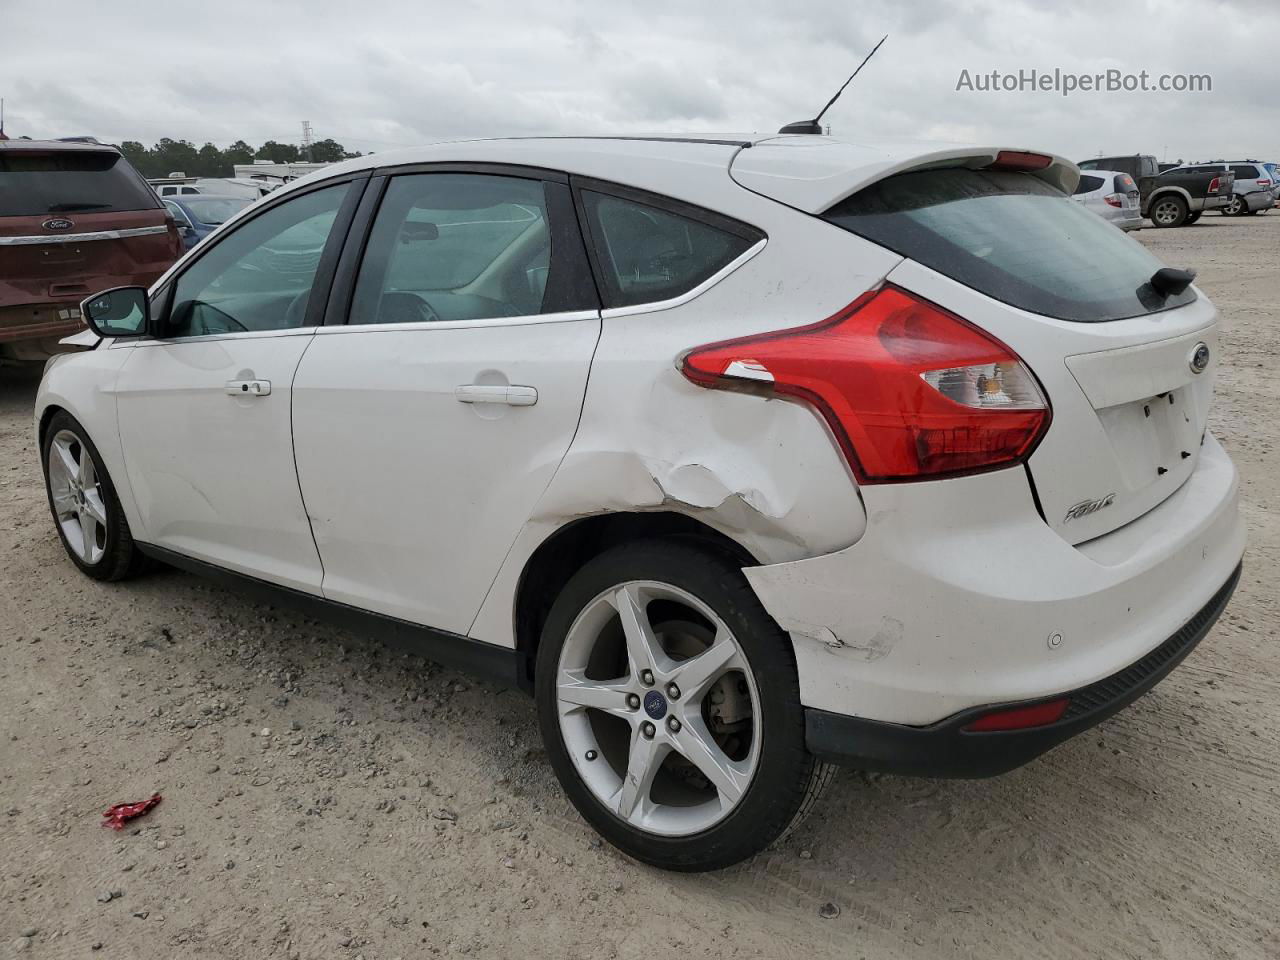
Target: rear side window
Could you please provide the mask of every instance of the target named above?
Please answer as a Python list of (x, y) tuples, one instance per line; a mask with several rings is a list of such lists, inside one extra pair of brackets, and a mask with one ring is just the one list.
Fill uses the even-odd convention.
[(1085, 175), (1080, 178), (1080, 182), (1074, 192), (1074, 195), (1079, 195), (1091, 192), (1103, 186), (1104, 178), (1090, 175)]
[(154, 209), (160, 205), (157, 197), (121, 155), (112, 152), (62, 150), (44, 153), (24, 150), (0, 150), (0, 216), (37, 216), (62, 213), (97, 213), (118, 211)]
[(1235, 165), (1230, 168), (1237, 179), (1256, 179), (1260, 177), (1257, 167), (1250, 165)]
[(607, 306), (614, 307), (657, 302), (677, 297), (697, 287), (762, 239), (764, 235), (745, 225), (715, 217), (718, 224), (696, 219), (632, 199), (584, 190), (582, 196), (588, 219)]
[(1178, 295), (1161, 299), (1150, 286), (1149, 279), (1163, 265), (1141, 245), (1080, 204), (1071, 202), (1063, 192), (1026, 173), (950, 169), (902, 174), (885, 179), (839, 203), (824, 215), (830, 222), (899, 253), (998, 300), (1028, 311), (1070, 321), (1095, 322), (1138, 316), (1191, 302), (1196, 297), (1192, 287)]

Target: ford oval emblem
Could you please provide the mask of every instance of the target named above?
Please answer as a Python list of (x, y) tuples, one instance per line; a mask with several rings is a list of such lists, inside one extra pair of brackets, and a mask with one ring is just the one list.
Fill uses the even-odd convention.
[(1210, 347), (1204, 342), (1198, 342), (1192, 351), (1189, 360), (1189, 366), (1193, 373), (1200, 374), (1204, 372), (1209, 365), (1211, 356)]
[(46, 230), (66, 230), (71, 229), (75, 225), (73, 221), (63, 218), (52, 218), (43, 222), (42, 225)]

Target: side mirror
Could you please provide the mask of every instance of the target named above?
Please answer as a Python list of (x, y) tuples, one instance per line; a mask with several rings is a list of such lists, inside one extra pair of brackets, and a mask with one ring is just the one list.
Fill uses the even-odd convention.
[(147, 288), (126, 286), (111, 289), (85, 299), (80, 306), (82, 316), (87, 325), (100, 337), (122, 338), (146, 336), (150, 306)]

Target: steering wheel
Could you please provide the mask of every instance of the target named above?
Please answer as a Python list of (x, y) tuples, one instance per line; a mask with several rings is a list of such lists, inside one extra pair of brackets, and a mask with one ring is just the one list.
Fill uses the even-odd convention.
[[(238, 320), (214, 306), (204, 301), (192, 301), (187, 305), (190, 311), (189, 318), (198, 310), (198, 317), (201, 329), (187, 335), (206, 335), (235, 332), (247, 332), (249, 328)], [(223, 329), (216, 329), (219, 325)]]
[(382, 294), (378, 309), (378, 323), (440, 322), (441, 318), (425, 299), (415, 294), (406, 292), (390, 292)]
[(301, 327), (305, 319), (306, 309), (309, 302), (310, 290), (308, 289), (297, 294), (291, 301), (286, 309), (283, 322), (285, 328), (294, 328)]

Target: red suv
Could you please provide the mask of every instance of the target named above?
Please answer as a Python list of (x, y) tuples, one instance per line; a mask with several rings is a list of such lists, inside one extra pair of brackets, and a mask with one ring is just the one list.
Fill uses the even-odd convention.
[(116, 148), (94, 143), (52, 141), (0, 140), (0, 360), (41, 360), (56, 350), (57, 339), (84, 329), (77, 304), (92, 293), (123, 285), (151, 285), (183, 251), (181, 235), (156, 194)]

